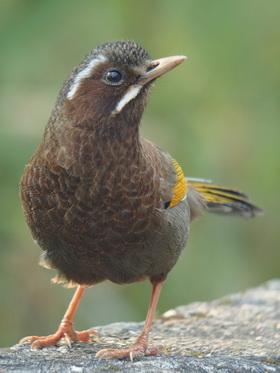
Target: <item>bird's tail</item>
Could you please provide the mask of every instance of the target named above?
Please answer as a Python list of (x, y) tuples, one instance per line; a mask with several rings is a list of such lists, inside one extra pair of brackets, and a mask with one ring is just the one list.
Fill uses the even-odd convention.
[(204, 202), (206, 206), (207, 211), (219, 214), (244, 217), (245, 218), (251, 218), (257, 215), (263, 215), (263, 210), (253, 204), (249, 201), (249, 197), (245, 194), (235, 189), (221, 186), (214, 184), (209, 180), (200, 179), (196, 178), (187, 178), (187, 184), (191, 186), (197, 190), (204, 198)]

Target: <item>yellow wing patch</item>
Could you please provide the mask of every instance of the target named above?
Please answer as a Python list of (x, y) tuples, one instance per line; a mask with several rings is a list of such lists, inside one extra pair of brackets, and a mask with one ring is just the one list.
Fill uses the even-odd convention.
[(188, 179), (188, 183), (196, 188), (203, 196), (207, 202), (218, 203), (231, 203), (234, 201), (248, 201), (248, 197), (242, 193), (235, 189), (227, 187), (222, 187), (218, 185), (200, 182), (193, 181)]
[(173, 159), (173, 165), (175, 166), (176, 170), (177, 177), (177, 181), (173, 189), (173, 194), (174, 192), (173, 198), (170, 203), (169, 207), (172, 207), (176, 205), (181, 201), (182, 201), (186, 194), (187, 190), (187, 183), (183, 173), (182, 169), (175, 159), (174, 161)]

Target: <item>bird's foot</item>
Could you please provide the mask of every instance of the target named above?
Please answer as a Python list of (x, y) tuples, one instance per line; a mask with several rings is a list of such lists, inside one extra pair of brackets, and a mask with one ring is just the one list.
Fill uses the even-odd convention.
[(130, 348), (122, 349), (104, 349), (99, 351), (95, 356), (99, 358), (99, 360), (108, 359), (108, 360), (113, 359), (122, 359), (129, 358), (133, 363), (133, 359), (145, 356), (155, 356), (162, 352), (167, 355), (167, 351), (164, 345), (148, 345), (148, 338), (146, 334), (142, 333), (138, 338), (134, 344)]
[(40, 337), (38, 336), (29, 336), (24, 338), (19, 342), (20, 344), (27, 341), (32, 343), (32, 348), (39, 349), (49, 345), (57, 345), (62, 339), (70, 349), (72, 346), (72, 342), (88, 342), (94, 338), (99, 340), (99, 336), (98, 333), (91, 329), (84, 331), (80, 332), (76, 332), (73, 327), (73, 321), (66, 318), (64, 318), (61, 323), (56, 333), (52, 335)]

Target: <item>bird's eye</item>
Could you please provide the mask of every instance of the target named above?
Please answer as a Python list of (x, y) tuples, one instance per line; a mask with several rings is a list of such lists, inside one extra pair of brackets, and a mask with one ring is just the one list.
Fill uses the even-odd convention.
[(121, 84), (123, 80), (123, 76), (120, 71), (115, 70), (111, 70), (113, 71), (108, 71), (105, 76), (105, 81), (112, 85), (117, 85)]

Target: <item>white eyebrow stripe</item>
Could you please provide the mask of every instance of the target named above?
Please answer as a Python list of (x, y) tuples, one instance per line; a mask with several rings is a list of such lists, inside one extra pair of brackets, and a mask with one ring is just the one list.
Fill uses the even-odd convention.
[(139, 85), (130, 86), (122, 98), (118, 103), (116, 107), (112, 112), (113, 116), (114, 115), (118, 113), (133, 99), (137, 96), (143, 86)]
[(77, 74), (67, 94), (67, 98), (70, 100), (74, 97), (76, 92), (81, 84), (82, 80), (90, 76), (93, 70), (100, 62), (103, 62), (107, 59), (102, 55), (98, 55), (90, 61), (86, 67)]

